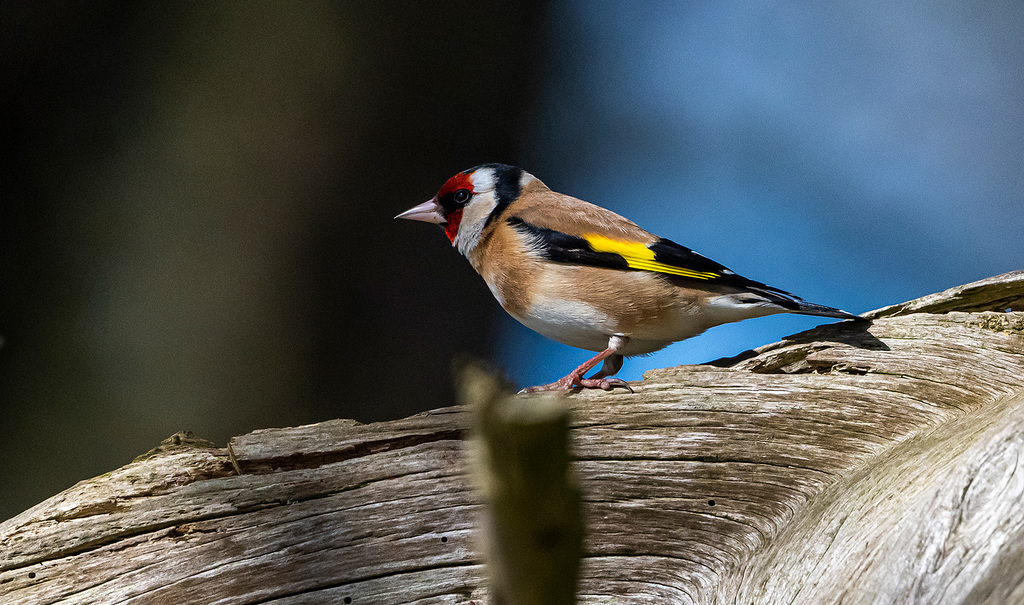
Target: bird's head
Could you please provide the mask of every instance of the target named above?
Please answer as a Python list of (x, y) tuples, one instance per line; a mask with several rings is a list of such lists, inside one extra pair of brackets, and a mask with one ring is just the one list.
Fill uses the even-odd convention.
[(448, 179), (433, 198), (400, 214), (396, 218), (422, 221), (441, 225), (452, 244), (465, 254), (472, 250), (479, 242), (486, 228), (514, 201), (519, 197), (523, 188), (535, 177), (519, 168), (503, 164), (486, 164), (463, 171)]

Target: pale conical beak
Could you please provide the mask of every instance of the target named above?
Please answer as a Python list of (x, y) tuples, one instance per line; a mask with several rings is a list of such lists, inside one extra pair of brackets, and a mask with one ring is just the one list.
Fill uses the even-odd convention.
[(441, 206), (437, 203), (436, 197), (399, 214), (393, 218), (413, 220), (445, 225), (445, 219), (441, 212)]

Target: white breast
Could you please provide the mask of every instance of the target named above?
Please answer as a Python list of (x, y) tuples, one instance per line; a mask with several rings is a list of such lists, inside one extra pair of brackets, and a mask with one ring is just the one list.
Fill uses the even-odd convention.
[(611, 328), (611, 321), (609, 317), (586, 303), (556, 299), (547, 299), (532, 306), (529, 315), (523, 316), (510, 312), (513, 317), (527, 327), (549, 338), (574, 347), (595, 351), (604, 350), (608, 345), (609, 336), (615, 332)]
[(585, 302), (560, 299), (547, 299), (535, 302), (527, 316), (509, 313), (527, 327), (547, 337), (567, 345), (594, 351), (601, 351), (607, 347), (610, 336), (617, 334), (630, 338), (629, 343), (622, 353), (627, 356), (647, 354), (659, 350), (672, 343), (693, 337), (714, 326), (750, 318), (778, 313), (781, 309), (761, 308), (737, 304), (727, 296), (711, 298), (705, 305), (683, 305), (666, 309), (662, 316), (626, 331), (611, 317)]

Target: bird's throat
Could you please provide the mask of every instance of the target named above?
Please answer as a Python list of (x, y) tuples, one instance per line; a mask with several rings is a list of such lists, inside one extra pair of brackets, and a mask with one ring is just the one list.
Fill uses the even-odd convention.
[(458, 234), (459, 226), (461, 222), (463, 214), (463, 208), (459, 208), (448, 214), (444, 228), (446, 235), (453, 245), (455, 244), (455, 239)]

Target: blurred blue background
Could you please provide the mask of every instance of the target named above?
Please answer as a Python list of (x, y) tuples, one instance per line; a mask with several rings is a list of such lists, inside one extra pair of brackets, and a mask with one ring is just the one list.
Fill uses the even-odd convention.
[[(613, 209), (651, 231), (692, 248), (749, 277), (791, 291), (808, 300), (859, 313), (1024, 266), (1024, 44), (1024, 4), (1017, 2), (668, 2), (638, 3), (572, 1), (555, 3), (544, 26), (554, 49), (523, 154), (525, 164), (555, 189)], [(637, 380), (646, 369), (707, 361), (770, 342), (823, 322), (821, 318), (778, 316), (719, 327), (643, 359), (627, 360), (620, 377)], [(554, 381), (590, 354), (555, 344), (500, 316), (498, 354), (518, 383), (531, 384)]]
[[(562, 192), (606, 206), (747, 276), (821, 303), (860, 313), (1024, 266), (1021, 159), (1024, 155), (1024, 4), (1014, 0), (983, 2), (632, 2), (429, 0), (414, 3), (221, 1), (215, 2), (0, 2), (0, 150), (4, 156), (0, 236), (0, 521), (75, 483), (123, 465), (182, 428), (220, 444), (245, 431), (346, 417), (364, 421), (392, 419), (453, 403), (451, 360), (463, 353), (496, 359), (521, 386), (556, 380), (591, 354), (552, 343), (510, 320), (438, 229), (391, 217), (431, 196), (454, 172), (489, 161), (518, 164)], [(622, 377), (636, 380), (645, 370), (730, 356), (824, 321), (785, 315), (720, 327), (647, 358), (627, 360)]]

